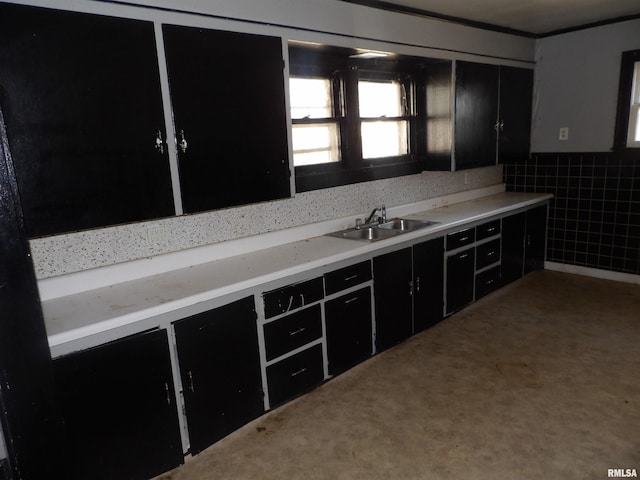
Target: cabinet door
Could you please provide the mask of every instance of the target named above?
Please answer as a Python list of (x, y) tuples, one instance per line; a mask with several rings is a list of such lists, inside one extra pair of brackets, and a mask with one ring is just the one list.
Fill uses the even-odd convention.
[(444, 237), (413, 245), (413, 274), (414, 278), (413, 319), (414, 332), (420, 331), (439, 322), (443, 318), (444, 286)]
[(375, 308), (376, 328), (376, 345), (377, 351), (385, 350), (411, 336), (412, 329), (412, 248), (407, 248), (373, 258)]
[(173, 215), (174, 207), (167, 151), (156, 149), (156, 136), (166, 139), (153, 24), (149, 22), (12, 5), (2, 4), (0, 9), (0, 103), (4, 108), (28, 234), (33, 237)]
[(369, 357), (372, 353), (372, 326), (371, 287), (366, 287), (326, 302), (325, 309), (326, 332), (329, 375), (336, 375)]
[(474, 298), (475, 254), (473, 247), (455, 254), (447, 257), (447, 273), (446, 310), (448, 315), (472, 302)]
[(524, 212), (502, 218), (502, 256), (501, 260), (502, 266), (502, 283), (506, 285), (522, 277), (523, 273), (524, 259), (524, 243), (526, 214)]
[(496, 125), (498, 117), (499, 72), (499, 66), (468, 62), (456, 61), (455, 121), (455, 169), (458, 170), (496, 164), (496, 158), (497, 138)]
[(510, 163), (528, 158), (530, 146), (533, 81), (533, 70), (513, 67), (500, 66), (500, 109), (499, 122), (500, 126), (499, 133), (499, 162)]
[(166, 331), (158, 330), (130, 337), (53, 360), (58, 402), (65, 422), (67, 478), (80, 480), (121, 478), (145, 480), (175, 467), (183, 462), (183, 457)]
[(178, 149), (180, 181), (184, 211), (190, 213), (286, 197), (290, 196), (290, 182), (285, 105), (282, 47), (280, 38), (177, 26), (163, 25), (163, 29), (172, 104), (179, 146), (184, 138), (186, 148)]
[(544, 268), (544, 264), (546, 251), (546, 232), (547, 204), (526, 211), (525, 255), (524, 274), (528, 273), (532, 271)]
[(192, 455), (197, 453), (261, 414), (264, 407), (257, 338), (256, 315), (252, 296), (235, 302), (179, 321), (174, 324), (191, 450)]

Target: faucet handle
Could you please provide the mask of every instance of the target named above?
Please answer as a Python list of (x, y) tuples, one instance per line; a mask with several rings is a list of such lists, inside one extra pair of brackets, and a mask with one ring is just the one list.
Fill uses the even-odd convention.
[(384, 204), (381, 207), (381, 221), (382, 223), (386, 222), (387, 219), (386, 208)]

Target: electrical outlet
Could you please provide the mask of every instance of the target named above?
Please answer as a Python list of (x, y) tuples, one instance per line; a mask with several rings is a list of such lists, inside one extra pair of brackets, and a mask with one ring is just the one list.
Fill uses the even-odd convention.
[(569, 136), (569, 128), (567, 127), (561, 127), (559, 131), (559, 139), (560, 141), (564, 141), (568, 140)]

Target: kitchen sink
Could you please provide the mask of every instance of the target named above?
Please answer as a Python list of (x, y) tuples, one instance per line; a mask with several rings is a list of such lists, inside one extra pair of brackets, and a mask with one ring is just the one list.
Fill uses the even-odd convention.
[(372, 242), (389, 238), (437, 224), (440, 222), (427, 221), (399, 218), (395, 218), (388, 221), (381, 223), (358, 228), (356, 227), (327, 234), (331, 236), (353, 240)]

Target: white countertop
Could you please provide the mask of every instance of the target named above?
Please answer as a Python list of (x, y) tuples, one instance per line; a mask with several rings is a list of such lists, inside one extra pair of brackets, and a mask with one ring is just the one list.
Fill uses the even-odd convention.
[(450, 205), (412, 214), (406, 217), (440, 222), (433, 226), (376, 242), (364, 242), (325, 236), (319, 236), (278, 246), (122, 283), (49, 300), (42, 302), (50, 348), (109, 330), (115, 329), (233, 293), (362, 255), (372, 254), (380, 249), (424, 237), (430, 237), (443, 231), (546, 201), (553, 196), (546, 194), (505, 192), (474, 200)]

